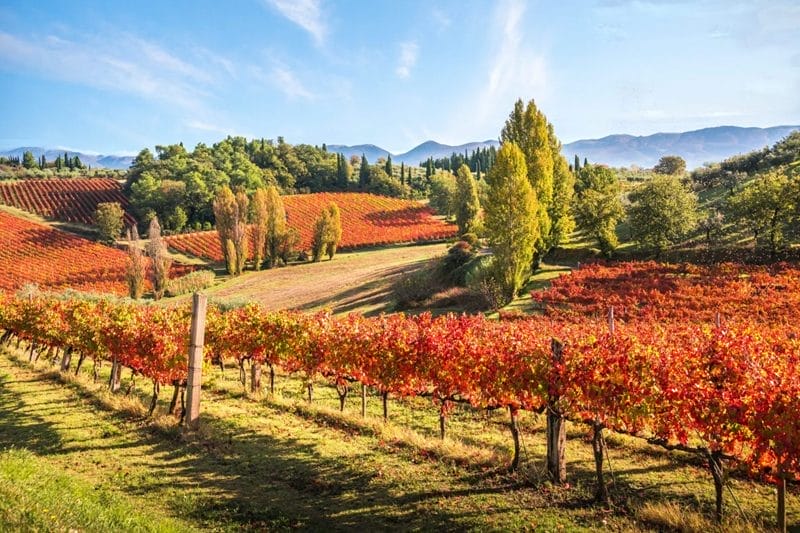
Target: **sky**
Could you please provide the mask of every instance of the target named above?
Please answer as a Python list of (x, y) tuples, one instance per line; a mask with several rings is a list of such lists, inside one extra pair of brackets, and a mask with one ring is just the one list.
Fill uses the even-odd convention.
[(2, 0), (0, 16), (0, 150), (21, 146), (59, 147), (105, 154), (134, 154), (144, 147), (182, 142), (189, 148), (200, 142), (210, 144), (230, 135), (274, 139), (280, 135), (292, 144), (374, 144), (398, 154), (430, 139), (449, 144), (496, 139), (516, 99), (533, 100), (549, 119), (562, 143), (620, 133), (643, 135), (722, 125), (757, 126), (800, 124), (800, 0), (575, 0), (571, 1), (477, 0), (227, 0), (162, 1), (82, 0)]

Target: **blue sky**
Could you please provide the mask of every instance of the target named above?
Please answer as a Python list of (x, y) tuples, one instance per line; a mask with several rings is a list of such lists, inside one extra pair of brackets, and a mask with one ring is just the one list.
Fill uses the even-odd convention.
[(516, 98), (535, 99), (564, 142), (616, 133), (646, 134), (726, 124), (752, 126), (800, 124), (800, 3), (796, 0), (748, 1), (618, 0), (570, 1), (288, 0), (103, 1), (5, 0), (0, 6), (0, 149), (26, 145), (61, 147), (104, 153), (132, 153), (154, 144), (214, 142), (229, 134), (271, 138), (283, 135), (289, 143), (375, 144), (400, 153), (428, 139), (453, 144), (496, 137)]

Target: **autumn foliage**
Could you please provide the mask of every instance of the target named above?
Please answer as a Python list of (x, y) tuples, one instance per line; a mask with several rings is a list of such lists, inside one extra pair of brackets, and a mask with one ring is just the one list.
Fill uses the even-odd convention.
[[(281, 196), (284, 204), (288, 226), (297, 229), (300, 234), (299, 249), (309, 250), (312, 244), (315, 222), (326, 208), (333, 202), (340, 208), (342, 231), (339, 249), (353, 249), (367, 246), (406, 242), (428, 241), (452, 237), (458, 231), (454, 225), (445, 223), (433, 217), (433, 211), (428, 207), (413, 201), (361, 193), (317, 193), (313, 194)], [(223, 256), (216, 231), (209, 231), (170, 236), (165, 239), (169, 247), (181, 252), (215, 261), (223, 261)]]

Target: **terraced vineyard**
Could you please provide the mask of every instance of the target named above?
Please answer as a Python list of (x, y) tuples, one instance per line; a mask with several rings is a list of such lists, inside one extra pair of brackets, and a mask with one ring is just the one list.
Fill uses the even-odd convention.
[(69, 179), (28, 179), (7, 183), (0, 183), (0, 203), (58, 221), (80, 223), (89, 225), (93, 224), (93, 214), (98, 204), (105, 202), (119, 202), (126, 211), (125, 218), (126, 226), (135, 223), (135, 218), (129, 213), (129, 202), (123, 194), (119, 182), (109, 178), (71, 178)]
[[(288, 224), (300, 232), (300, 249), (310, 249), (314, 223), (325, 207), (334, 202), (340, 207), (342, 221), (342, 241), (339, 249), (354, 249), (362, 247), (403, 242), (416, 242), (436, 240), (451, 237), (456, 234), (457, 228), (434, 217), (431, 209), (415, 201), (384, 197), (365, 193), (318, 193), (314, 194), (292, 195), (283, 197)], [(222, 261), (223, 257), (217, 231), (206, 231), (167, 237), (166, 241), (170, 247), (178, 251), (214, 261)]]

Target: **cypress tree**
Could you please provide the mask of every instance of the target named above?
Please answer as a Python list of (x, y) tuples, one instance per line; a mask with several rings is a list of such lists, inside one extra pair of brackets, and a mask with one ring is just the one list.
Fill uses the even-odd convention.
[(404, 162), (401, 162), (400, 173), (400, 177), (401, 185), (404, 185), (405, 183), (405, 171)]
[(366, 156), (362, 153), (361, 163), (359, 171), (359, 188), (364, 189), (368, 185), (369, 181), (369, 165)]
[(386, 174), (390, 177), (392, 176), (392, 165), (391, 154), (387, 154), (387, 159), (385, 165), (385, 170)]

